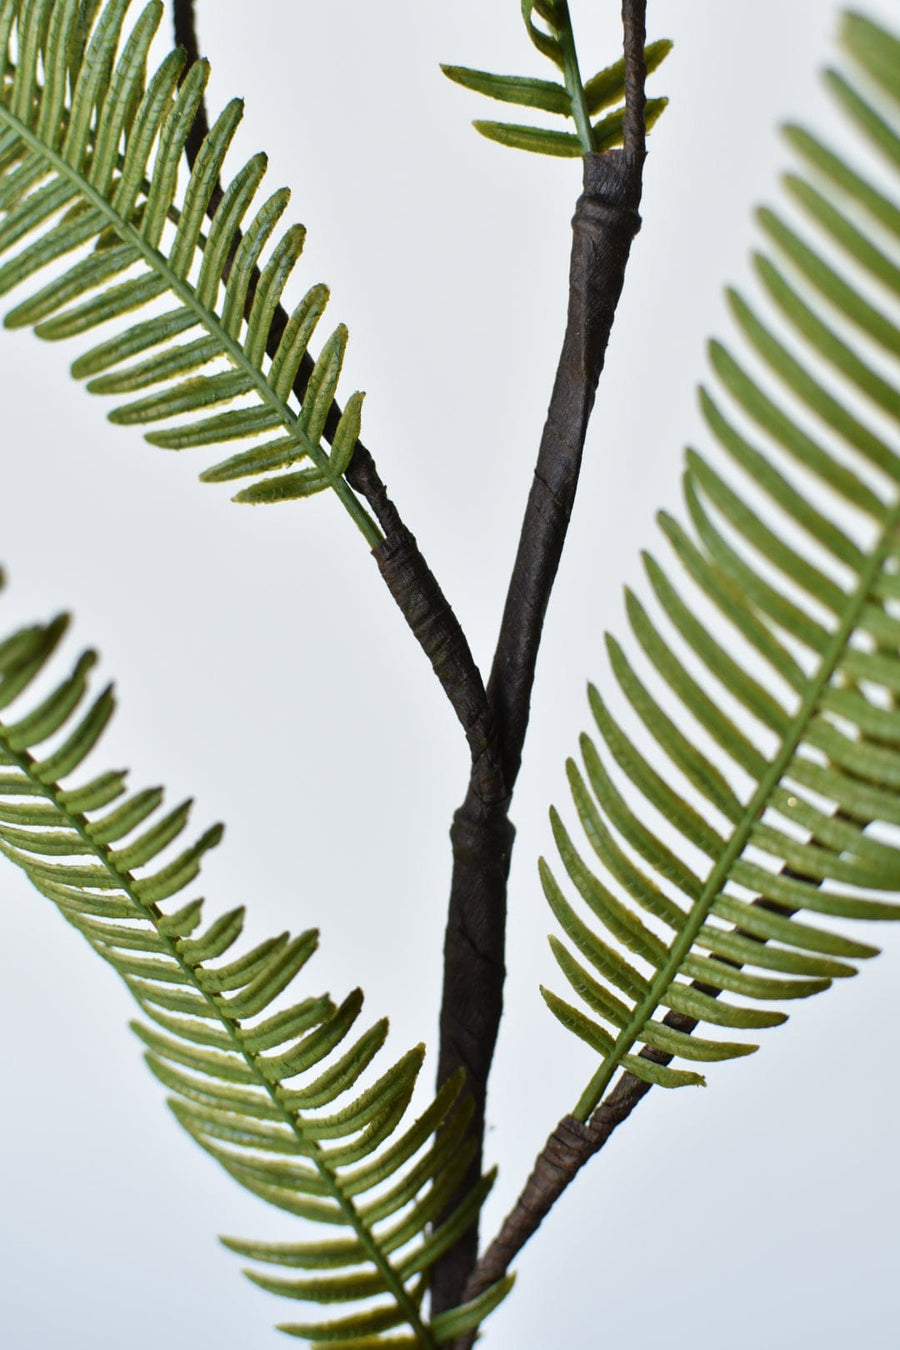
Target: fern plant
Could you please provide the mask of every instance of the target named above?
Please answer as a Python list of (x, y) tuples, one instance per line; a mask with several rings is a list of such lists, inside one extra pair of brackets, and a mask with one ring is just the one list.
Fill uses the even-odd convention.
[[(267, 474), (243, 494), (244, 501), (282, 500), (333, 488), (371, 545), (381, 536), (342, 479), (359, 432), (361, 395), (351, 395), (329, 453), (322, 448), (324, 425), (336, 392), (348, 332), (340, 326), (325, 343), (310, 378), (302, 411), (293, 412), (287, 402), (327, 299), (325, 287), (313, 286), (292, 312), (265, 371), (266, 347), (282, 295), (302, 251), (305, 231), (294, 225), (278, 240), (260, 277), (253, 272), (290, 199), (284, 190), (269, 196), (240, 234), (265, 172), (265, 155), (254, 156), (221, 191), (208, 235), (201, 231), (243, 110), (239, 99), (227, 105), (206, 137), (194, 171), (176, 200), (179, 166), (207, 82), (208, 66), (199, 60), (185, 73), (185, 52), (178, 48), (149, 76), (147, 66), (150, 45), (164, 13), (161, 0), (147, 5), (122, 43), (128, 0), (104, 5), (92, 25), (80, 0), (61, 4), (3, 5), (0, 46), (5, 58), (3, 124), (3, 294), (91, 242), (94, 249), (15, 306), (5, 317), (7, 327), (31, 326), (48, 341), (79, 336), (122, 315), (138, 314), (163, 295), (169, 305), (82, 354), (72, 370), (93, 392), (121, 396), (154, 390), (111, 411), (114, 422), (143, 425), (190, 415), (190, 420), (148, 435), (153, 443), (171, 450), (249, 440), (253, 446), (206, 471), (211, 482)], [(244, 406), (208, 416), (207, 411), (244, 397)], [(306, 459), (312, 464), (290, 474), (268, 475)], [(172, 351), (175, 335), (200, 333)], [(223, 359), (227, 368), (199, 375)]]
[[(357, 988), (337, 1006), (325, 995), (278, 1004), (317, 948), (317, 932), (276, 936), (236, 955), (245, 915), (238, 908), (204, 925), (201, 900), (182, 894), (196, 879), (204, 853), (219, 842), (223, 829), (216, 825), (163, 865), (160, 856), (186, 828), (190, 801), (162, 814), (159, 788), (127, 794), (122, 772), (85, 776), (82, 767), (110, 718), (114, 699), (108, 688), (84, 707), (94, 653), (84, 653), (69, 676), (42, 699), (19, 710), (67, 627), (63, 617), (13, 634), (0, 645), (0, 700), (5, 716), (0, 738), (0, 850), (118, 972), (145, 1016), (156, 1025), (134, 1022), (151, 1070), (172, 1095), (168, 1103), (187, 1132), (249, 1190), (290, 1213), (349, 1233), (347, 1237), (289, 1244), (229, 1241), (231, 1249), (290, 1273), (252, 1275), (261, 1286), (290, 1298), (330, 1304), (388, 1295), (390, 1302), (322, 1324), (288, 1323), (281, 1328), (293, 1336), (350, 1346), (401, 1324), (411, 1333), (393, 1343), (435, 1345), (478, 1323), (488, 1303), (425, 1323), (420, 1309), (428, 1273), (438, 1255), (468, 1223), (490, 1187), (490, 1177), (470, 1195), (452, 1220), (426, 1236), (470, 1159), (473, 1147), (462, 1139), (468, 1111), (455, 1111), (461, 1081), (448, 1082), (422, 1116), (402, 1127), (425, 1050), (419, 1045), (363, 1089), (360, 1081), (382, 1047), (388, 1030), (385, 1018), (351, 1038), (362, 1009), (362, 993)], [(61, 734), (62, 741), (47, 755), (39, 748)], [(500, 1284), (487, 1302), (497, 1302), (507, 1288)]]
[[(234, 173), (224, 163), (242, 113), (234, 102), (209, 125), (191, 4), (174, 5), (179, 47), (157, 64), (149, 58), (165, 7), (153, 2), (129, 18), (129, 0), (0, 0), (0, 291), (9, 296), (6, 325), (80, 343), (72, 371), (114, 404), (111, 421), (152, 427), (150, 443), (173, 450), (230, 445), (200, 476), (209, 483), (241, 482), (240, 503), (287, 502), (331, 489), (371, 547), (380, 573), (463, 726), (471, 754), (470, 784), (452, 830), (454, 870), (447, 930), (437, 1092), (413, 1105), (423, 1045), (384, 1067), (385, 1019), (360, 1032), (361, 991), (336, 1001), (305, 986), (315, 930), (241, 947), (242, 908), (207, 920), (193, 884), (221, 826), (184, 846), (190, 803), (163, 812), (160, 789), (128, 793), (123, 773), (98, 770), (92, 757), (112, 715), (111, 690), (89, 696), (92, 652), (52, 684), (50, 665), (67, 620), (24, 627), (0, 644), (0, 850), (117, 973), (141, 1009), (133, 1027), (183, 1129), (247, 1191), (299, 1221), (291, 1241), (226, 1238), (260, 1288), (315, 1310), (279, 1318), (282, 1332), (335, 1347), (468, 1346), (511, 1288), (514, 1259), (569, 1183), (651, 1088), (701, 1084), (699, 1066), (752, 1053), (757, 1033), (787, 1020), (779, 1004), (823, 991), (877, 951), (848, 921), (898, 918), (897, 519), (898, 207), (854, 160), (797, 127), (788, 136), (806, 168), (786, 185), (807, 226), (765, 209), (759, 220), (776, 253), (755, 262), (773, 317), (729, 293), (744, 350), (709, 349), (717, 387), (700, 395), (715, 455), (689, 451), (683, 489), (690, 526), (661, 517), (679, 575), (646, 555), (650, 597), (626, 592), (631, 647), (607, 640), (617, 692), (589, 691), (595, 730), (566, 769), (584, 841), (553, 811), (557, 858), (539, 864), (556, 931), (550, 945), (570, 991), (542, 990), (551, 1013), (599, 1058), (573, 1110), (558, 1123), (496, 1237), (479, 1243), (478, 1217), (494, 1178), (482, 1165), (487, 1079), (501, 1010), (510, 802), (522, 757), (541, 628), (574, 497), (588, 420), (638, 218), (647, 134), (666, 104), (643, 90), (672, 44), (645, 41), (642, 3), (624, 3), (624, 57), (583, 82), (571, 14), (563, 0), (522, 0), (529, 41), (560, 73), (556, 81), (443, 67), (465, 89), (573, 122), (575, 130), (475, 122), (481, 134), (506, 146), (584, 160), (585, 190), (576, 207), (567, 332), (490, 680), (482, 679), (462, 630), (360, 440), (362, 395), (336, 402), (348, 334), (342, 326), (310, 352), (328, 292), (317, 284), (289, 309), (283, 305), (304, 241), (299, 225), (275, 237), (288, 194), (257, 201), (266, 161), (257, 155)], [(864, 17), (846, 16), (841, 34), (851, 69), (828, 78), (859, 145), (895, 174), (900, 163), (900, 41)]]
[[(837, 205), (806, 177), (788, 176), (789, 195), (881, 292), (874, 305), (775, 212), (760, 212), (762, 227), (779, 250), (781, 267), (761, 253), (754, 262), (785, 337), (732, 289), (729, 303), (749, 352), (767, 367), (785, 394), (772, 396), (750, 374), (747, 362), (714, 341), (709, 354), (720, 391), (701, 390), (702, 411), (726, 464), (688, 452), (683, 492), (693, 531), (666, 514), (660, 524), (689, 580), (723, 615), (732, 630), (718, 638), (697, 617), (701, 605), (648, 554), (644, 560), (650, 584), (673, 638), (668, 639), (633, 591), (626, 594), (632, 637), (676, 700), (671, 713), (656, 700), (618, 641), (607, 639), (613, 673), (625, 698), (663, 752), (650, 763), (592, 686), (591, 709), (606, 755), (586, 735), (581, 742), (587, 780), (572, 759), (566, 767), (577, 812), (594, 852), (632, 901), (624, 904), (584, 863), (556, 811), (552, 826), (565, 871), (603, 926), (650, 967), (647, 979), (583, 927), (545, 863), (541, 880), (556, 919), (606, 983), (602, 989), (559, 941), (553, 947), (565, 976), (614, 1034), (547, 991), (551, 1011), (601, 1052), (604, 1062), (580, 1100), (575, 1114), (587, 1119), (621, 1065), (644, 1081), (670, 1086), (701, 1082), (699, 1074), (631, 1053), (640, 1043), (672, 1057), (710, 1061), (750, 1053), (755, 1045), (706, 1040), (654, 1019), (663, 1007), (696, 1022), (749, 1029), (778, 1025), (782, 1014), (722, 1005), (717, 995), (730, 991), (760, 1000), (801, 998), (820, 991), (877, 952), (864, 942), (803, 921), (802, 911), (842, 919), (897, 919), (900, 907), (865, 892), (897, 892), (900, 872), (897, 844), (869, 827), (897, 825), (895, 609), (899, 392), (877, 360), (898, 355), (897, 274), (874, 236), (879, 223), (897, 232), (897, 209), (809, 135), (795, 128), (789, 137), (808, 164), (829, 174), (850, 201)], [(856, 17), (845, 24), (846, 45), (888, 94), (898, 95), (896, 51), (887, 35)], [(846, 78), (834, 75), (831, 88), (858, 125), (900, 165), (900, 140)], [(861, 538), (840, 524), (840, 499), (849, 500), (872, 526)], [(869, 403), (862, 416), (828, 386), (832, 371)], [(682, 837), (678, 848), (646, 825), (650, 807)], [(609, 775), (614, 761), (644, 806), (635, 808)], [(713, 864), (707, 874), (682, 862), (690, 846)], [(699, 676), (675, 650), (678, 639), (700, 660)], [(856, 205), (870, 218), (860, 231), (845, 212)], [(749, 486), (760, 489), (772, 506), (751, 507)], [(697, 746), (698, 729), (720, 753), (715, 758)], [(830, 512), (814, 504), (821, 488), (833, 496)], [(648, 913), (670, 930), (662, 937), (644, 922)], [(809, 435), (802, 413), (812, 413), (822, 431)], [(784, 537), (782, 520), (802, 532), (797, 543)], [(757, 428), (754, 441), (740, 429), (742, 415)], [(642, 862), (639, 869), (621, 846), (625, 840)], [(803, 358), (789, 345), (799, 337), (807, 349)], [(746, 775), (750, 787), (735, 791), (736, 775)], [(849, 331), (834, 330), (834, 311)]]

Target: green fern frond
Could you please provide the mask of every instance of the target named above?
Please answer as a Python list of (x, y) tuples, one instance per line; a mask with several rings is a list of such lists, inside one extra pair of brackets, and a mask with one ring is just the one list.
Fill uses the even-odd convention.
[[(551, 1012), (603, 1058), (574, 1113), (587, 1120), (620, 1067), (646, 1082), (672, 1087), (704, 1081), (696, 1069), (677, 1066), (744, 1056), (756, 1045), (689, 1034), (697, 1023), (751, 1032), (785, 1021), (768, 1003), (813, 996), (877, 949), (838, 930), (830, 920), (900, 918), (900, 709), (900, 271), (889, 254), (900, 240), (900, 213), (882, 191), (808, 133), (790, 127), (788, 137), (814, 171), (816, 182), (790, 175), (786, 182), (795, 206), (818, 227), (818, 244), (769, 209), (758, 216), (780, 259), (756, 256), (757, 273), (776, 315), (770, 324), (735, 291), (728, 296), (749, 360), (713, 342), (709, 356), (721, 390), (701, 392), (701, 408), (726, 464), (688, 452), (684, 491), (693, 531), (664, 515), (661, 526), (692, 587), (678, 585), (652, 556), (644, 561), (662, 623), (629, 591), (626, 609), (647, 677), (612, 637), (606, 640), (619, 690), (642, 726), (632, 738), (592, 686), (589, 700), (603, 748), (582, 737), (583, 768), (567, 763), (574, 803), (595, 859), (587, 865), (555, 810), (551, 822), (563, 867), (581, 900), (571, 903), (544, 860), (539, 867), (546, 896), (568, 942), (550, 939), (560, 968), (580, 1000), (578, 1007), (545, 990)], [(848, 15), (841, 35), (872, 95), (834, 71), (827, 80), (865, 139), (900, 175), (900, 42), (858, 15)], [(728, 636), (717, 637), (701, 616), (705, 608), (730, 624)], [(650, 735), (660, 753), (646, 758), (637, 741)]]
[(266, 356), (276, 312), (302, 250), (305, 231), (295, 224), (263, 256), (289, 200), (287, 191), (275, 192), (249, 217), (266, 168), (265, 155), (254, 156), (225, 186), (206, 235), (202, 225), (218, 192), (228, 148), (243, 114), (238, 99), (226, 106), (206, 138), (187, 182), (179, 185), (179, 164), (210, 72), (203, 61), (184, 72), (185, 53), (174, 50), (151, 75), (147, 55), (164, 10), (159, 0), (145, 6), (126, 37), (124, 27), (130, 0), (85, 7), (79, 0), (0, 0), (0, 296), (52, 269), (49, 278), (5, 316), (8, 327), (30, 326), (46, 340), (76, 337), (112, 323), (118, 330), (78, 358), (72, 370), (94, 393), (127, 397), (109, 416), (120, 424), (167, 424), (147, 434), (151, 443), (171, 449), (240, 443), (243, 448), (201, 475), (209, 482), (256, 478), (236, 499), (253, 502), (288, 500), (332, 488), (373, 547), (381, 533), (343, 478), (360, 430), (361, 393), (348, 399), (330, 454), (321, 442), (341, 371), (348, 332), (340, 325), (324, 344), (299, 409), (290, 406), (294, 383), (328, 298), (326, 287), (314, 286), (293, 310), (271, 360)]
[[(602, 70), (586, 82), (582, 82), (567, 0), (522, 0), (522, 13), (532, 44), (562, 72), (563, 83), (527, 77), (502, 76), (464, 67), (442, 65), (443, 74), (456, 83), (501, 102), (533, 108), (574, 120), (575, 133), (526, 125), (477, 120), (472, 125), (487, 139), (515, 148), (562, 157), (579, 157), (588, 153), (604, 151), (622, 145), (625, 89), (625, 71), (623, 59)], [(647, 73), (653, 73), (672, 49), (671, 41), (661, 40), (648, 44), (645, 50)], [(645, 119), (648, 131), (654, 126), (668, 102), (664, 97), (647, 101)]]
[(183, 895), (196, 879), (203, 856), (222, 836), (218, 825), (184, 846), (190, 802), (164, 812), (159, 788), (127, 795), (122, 772), (84, 778), (83, 765), (113, 715), (112, 691), (90, 698), (87, 685), (96, 656), (88, 651), (53, 691), (34, 702), (28, 691), (45, 670), (68, 624), (64, 617), (19, 631), (0, 643), (0, 854), (16, 864), (123, 979), (148, 1021), (133, 1023), (152, 1071), (171, 1094), (170, 1106), (185, 1130), (245, 1188), (291, 1215), (331, 1227), (334, 1238), (280, 1246), (226, 1240), (231, 1250), (281, 1269), (279, 1277), (252, 1272), (253, 1281), (281, 1296), (318, 1303), (363, 1304), (337, 1319), (285, 1327), (291, 1334), (350, 1347), (435, 1346), (476, 1326), (509, 1288), (508, 1282), (491, 1289), (485, 1299), (428, 1321), (421, 1306), (432, 1265), (473, 1221), (493, 1182), (485, 1176), (440, 1227), (435, 1229), (471, 1161), (474, 1145), (464, 1138), (470, 1108), (458, 1078), (446, 1084), (417, 1120), (407, 1112), (425, 1052), (419, 1045), (373, 1079), (369, 1073), (387, 1036), (387, 1020), (358, 1031), (363, 995), (356, 989), (337, 1007), (328, 996), (296, 996), (294, 982), (317, 947), (318, 933), (282, 934), (236, 956), (244, 910), (233, 911), (204, 926), (203, 902)]

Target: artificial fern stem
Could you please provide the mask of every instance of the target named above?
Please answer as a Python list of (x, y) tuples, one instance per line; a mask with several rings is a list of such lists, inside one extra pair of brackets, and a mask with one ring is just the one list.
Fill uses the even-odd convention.
[[(509, 587), (488, 689), (499, 748), (501, 776), (496, 795), (486, 799), (474, 772), (466, 798), (453, 820), (454, 865), (444, 949), (444, 978), (440, 1025), (439, 1084), (463, 1066), (477, 1109), (472, 1128), (479, 1142), (477, 1160), (463, 1184), (469, 1187), (481, 1161), (487, 1084), (502, 1010), (507, 885), (514, 834), (507, 814), (520, 767), (543, 624), (563, 548), (576, 493), (585, 438), (633, 240), (638, 230), (644, 159), (617, 150), (584, 156), (584, 190), (575, 207), (566, 330)], [(459, 1304), (477, 1257), (478, 1233), (476, 1225), (437, 1265), (432, 1283), (432, 1306), (436, 1311)]]
[(624, 36), (626, 101), (623, 128), (623, 145), (626, 156), (633, 160), (643, 160), (646, 148), (647, 103), (646, 90), (647, 65), (645, 56), (646, 38), (646, 0), (622, 0)]
[[(579, 199), (574, 217), (569, 312), (562, 352), (510, 584), (488, 694), (496, 726), (502, 770), (502, 796), (485, 800), (475, 777), (453, 824), (454, 869), (445, 939), (439, 1083), (463, 1067), (479, 1108), (474, 1126), (481, 1136), (488, 1078), (502, 1009), (507, 884), (514, 833), (508, 819), (510, 799), (520, 766), (543, 622), (559, 563), (575, 496), (586, 432), (633, 237), (639, 226), (641, 170), (627, 165), (621, 150), (584, 159), (585, 191)], [(431, 1295), (440, 1310), (460, 1301), (477, 1252), (477, 1230), (441, 1261)]]
[(546, 611), (560, 561), (577, 489), (586, 435), (633, 240), (639, 228), (643, 163), (630, 164), (621, 149), (583, 158), (584, 190), (575, 207), (566, 331), (510, 581), (488, 691), (497, 720), (507, 787), (517, 778), (529, 718), (531, 694)]

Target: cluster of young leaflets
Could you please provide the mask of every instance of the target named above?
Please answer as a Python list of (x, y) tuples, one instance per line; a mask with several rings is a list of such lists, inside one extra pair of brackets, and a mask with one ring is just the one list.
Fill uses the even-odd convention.
[[(622, 145), (625, 87), (624, 60), (617, 61), (582, 84), (567, 0), (522, 0), (522, 13), (529, 36), (539, 52), (559, 68), (563, 81), (499, 75), (464, 67), (443, 64), (444, 74), (456, 83), (501, 102), (532, 108), (573, 121), (576, 131), (477, 119), (472, 125), (487, 139), (515, 148), (561, 157), (580, 157), (587, 153), (604, 151)], [(645, 57), (648, 74), (656, 70), (673, 46), (669, 40), (659, 40), (646, 45)], [(651, 98), (646, 104), (646, 125), (648, 130), (655, 124), (667, 104), (666, 98)]]
[[(545, 1000), (560, 1021), (595, 1048), (603, 1060), (575, 1110), (587, 1120), (619, 1067), (663, 1087), (703, 1082), (695, 1069), (669, 1065), (673, 1057), (691, 1064), (748, 1054), (756, 1045), (687, 1034), (684, 1022), (754, 1031), (786, 1020), (771, 1004), (816, 994), (877, 951), (829, 921), (900, 918), (900, 709), (900, 271), (890, 255), (900, 241), (900, 210), (879, 185), (808, 132), (791, 126), (786, 135), (812, 174), (785, 179), (794, 215), (813, 223), (815, 235), (768, 209), (758, 216), (779, 260), (759, 253), (754, 264), (774, 317), (769, 321), (732, 290), (729, 305), (748, 352), (745, 359), (715, 341), (709, 351), (720, 392), (701, 391), (702, 412), (721, 452), (721, 464), (689, 451), (683, 486), (693, 531), (664, 514), (661, 527), (690, 585), (679, 586), (651, 555), (644, 560), (659, 619), (630, 591), (626, 609), (646, 674), (611, 637), (607, 644), (619, 691), (641, 726), (632, 737), (594, 687), (589, 700), (603, 749), (582, 737), (583, 768), (567, 763), (575, 807), (596, 860), (588, 866), (555, 811), (551, 820), (563, 867), (580, 898), (571, 904), (545, 861), (540, 864), (545, 894), (569, 944), (552, 938), (553, 951), (581, 1007), (545, 990)], [(832, 70), (827, 82), (870, 152), (900, 179), (900, 41), (857, 15), (845, 17), (842, 42), (858, 68), (854, 80)], [(648, 759), (637, 742), (651, 737), (658, 752)]]

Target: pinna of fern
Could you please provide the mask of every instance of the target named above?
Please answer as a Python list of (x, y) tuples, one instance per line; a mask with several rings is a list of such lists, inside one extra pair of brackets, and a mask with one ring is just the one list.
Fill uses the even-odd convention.
[(110, 323), (119, 329), (77, 358), (72, 371), (95, 393), (127, 398), (109, 416), (123, 424), (167, 424), (147, 434), (151, 443), (174, 450), (237, 443), (243, 447), (201, 475), (209, 482), (255, 479), (237, 495), (244, 502), (282, 501), (333, 489), (372, 547), (381, 534), (343, 477), (359, 434), (362, 394), (349, 397), (329, 452), (322, 444), (325, 422), (335, 397), (347, 340), (347, 329), (340, 325), (323, 344), (298, 411), (291, 406), (291, 390), (329, 296), (325, 286), (314, 285), (292, 311), (271, 360), (266, 355), (274, 318), (302, 251), (305, 231), (293, 224), (263, 257), (289, 201), (287, 190), (276, 191), (250, 214), (266, 169), (265, 155), (256, 155), (226, 183), (206, 234), (203, 223), (220, 186), (226, 155), (242, 116), (241, 100), (231, 101), (212, 126), (186, 183), (179, 182), (179, 165), (210, 72), (202, 60), (185, 72), (185, 52), (173, 50), (152, 74), (148, 72), (148, 52), (164, 11), (161, 0), (150, 0), (127, 34), (123, 33), (130, 0), (85, 5), (79, 0), (0, 0), (0, 296), (30, 284), (48, 268), (51, 276), (6, 314), (7, 327), (31, 326), (45, 340), (79, 337)]
[[(582, 81), (567, 0), (521, 0), (522, 13), (528, 35), (538, 51), (558, 68), (564, 82), (528, 77), (498, 75), (466, 67), (442, 65), (443, 73), (455, 83), (500, 102), (532, 108), (574, 121), (575, 131), (477, 119), (472, 125), (483, 137), (509, 147), (572, 159), (622, 146), (624, 125), (625, 63), (622, 59), (600, 71), (586, 82)], [(672, 43), (666, 39), (648, 43), (643, 53), (648, 74), (653, 72), (671, 51)], [(667, 98), (648, 99), (645, 111), (646, 130), (652, 129), (668, 103)]]
[(317, 933), (281, 934), (237, 955), (244, 914), (241, 908), (206, 923), (201, 900), (185, 895), (197, 876), (204, 853), (218, 842), (223, 829), (216, 825), (186, 847), (181, 842), (191, 803), (164, 812), (159, 788), (128, 794), (122, 772), (85, 776), (83, 766), (111, 717), (114, 699), (109, 687), (91, 700), (87, 689), (95, 654), (83, 654), (68, 677), (41, 698), (30, 695), (67, 628), (65, 616), (15, 633), (0, 644), (0, 854), (16, 865), (122, 978), (147, 1020), (131, 1024), (145, 1047), (148, 1066), (170, 1093), (169, 1104), (183, 1128), (241, 1184), (267, 1202), (335, 1235), (286, 1244), (225, 1240), (233, 1251), (275, 1270), (247, 1272), (258, 1285), (288, 1299), (351, 1306), (340, 1318), (285, 1323), (281, 1329), (294, 1336), (351, 1350), (440, 1345), (479, 1323), (510, 1287), (506, 1280), (477, 1302), (429, 1320), (421, 1308), (430, 1270), (441, 1254), (472, 1221), (492, 1185), (485, 1176), (436, 1230), (472, 1154), (463, 1137), (469, 1109), (458, 1077), (445, 1085), (417, 1119), (408, 1110), (425, 1051), (419, 1045), (374, 1078), (368, 1072), (387, 1038), (387, 1020), (358, 1031), (363, 994), (356, 989), (338, 1007), (326, 996), (295, 995), (295, 982), (317, 947)]
[[(556, 1018), (597, 1050), (602, 1060), (573, 1113), (588, 1121), (618, 1069), (667, 1088), (704, 1081), (690, 1065), (746, 1055), (755, 1044), (690, 1034), (697, 1024), (754, 1032), (786, 1020), (771, 1004), (819, 993), (877, 951), (830, 920), (900, 919), (899, 891), (900, 679), (900, 270), (890, 256), (900, 240), (900, 211), (884, 192), (810, 134), (792, 126), (786, 134), (814, 175), (785, 179), (792, 204), (819, 231), (816, 239), (769, 209), (758, 217), (780, 260), (757, 254), (755, 268), (775, 315), (768, 321), (735, 291), (728, 298), (747, 353), (738, 357), (717, 341), (709, 349), (719, 391), (701, 390), (701, 408), (725, 463), (689, 451), (683, 487), (692, 530), (663, 514), (661, 527), (690, 586), (679, 585), (650, 554), (643, 561), (661, 620), (630, 590), (626, 595), (628, 616), (646, 673), (614, 638), (606, 639), (619, 691), (641, 730), (633, 736), (594, 686), (589, 700), (601, 744), (582, 736), (582, 766), (566, 765), (575, 807), (595, 860), (588, 865), (556, 811), (550, 817), (562, 865), (580, 900), (572, 904), (547, 862), (540, 863), (544, 891), (567, 942), (551, 937), (554, 954), (581, 1006), (543, 991)], [(900, 174), (900, 41), (859, 15), (845, 15), (842, 36), (862, 83), (829, 71), (830, 87), (866, 145)], [(705, 625), (704, 610), (729, 625), (727, 638)], [(644, 755), (639, 738), (655, 741), (657, 756)]]

